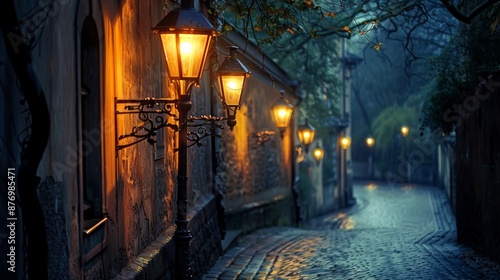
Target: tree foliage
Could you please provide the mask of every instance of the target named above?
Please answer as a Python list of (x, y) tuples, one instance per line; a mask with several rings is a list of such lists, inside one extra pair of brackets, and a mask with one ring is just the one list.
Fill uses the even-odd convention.
[(500, 5), (496, 5), (490, 12), (478, 14), (470, 25), (462, 24), (453, 38), (438, 56), (432, 60), (433, 74), (437, 80), (437, 86), (427, 102), (424, 116), (422, 120), (422, 131), (428, 127), (434, 130), (440, 129), (445, 133), (450, 133), (460, 125), (460, 107), (473, 92), (473, 90), (487, 74), (500, 69), (500, 53), (498, 49), (500, 42), (500, 32), (492, 29), (492, 23), (498, 19), (498, 12), (500, 12)]
[[(416, 134), (413, 128), (415, 128), (417, 123), (418, 115), (417, 109), (413, 107), (399, 106), (395, 105), (387, 108), (378, 115), (373, 122), (372, 126), (377, 147), (377, 164), (382, 171), (386, 170), (390, 165), (398, 162), (398, 156), (402, 154), (403, 148), (403, 140), (407, 140), (407, 144), (411, 144)], [(400, 132), (400, 129), (404, 124), (410, 128), (410, 132), (406, 139), (402, 139)]]

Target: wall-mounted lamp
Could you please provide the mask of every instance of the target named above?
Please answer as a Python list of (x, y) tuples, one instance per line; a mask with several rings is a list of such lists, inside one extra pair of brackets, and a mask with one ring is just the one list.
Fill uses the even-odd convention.
[(372, 148), (373, 147), (375, 143), (375, 139), (372, 137), (367, 137), (366, 139), (366, 143), (369, 148)]
[(272, 108), (271, 111), (274, 122), (276, 126), (280, 131), (281, 137), (283, 138), (286, 127), (288, 127), (294, 108), (291, 104), (280, 98), (275, 104)]
[[(228, 126), (232, 129), (236, 123), (235, 115), (240, 103), (241, 95), (246, 79), (250, 73), (246, 67), (234, 57), (235, 48), (230, 48), (231, 55), (222, 64), (217, 74), (219, 79), (222, 98), (227, 113), (227, 117), (207, 116), (187, 116), (192, 106), (191, 99), (191, 86), (198, 84), (203, 72), (212, 39), (216, 35), (216, 30), (202, 13), (195, 9), (193, 0), (183, 0), (179, 8), (168, 13), (152, 30), (160, 36), (170, 79), (174, 84), (177, 90), (175, 99), (155, 98), (116, 100), (115, 104), (116, 114), (137, 114), (142, 123), (132, 128), (131, 132), (117, 137), (116, 144), (117, 151), (146, 140), (152, 145), (155, 141), (156, 131), (168, 126), (178, 132), (178, 148), (177, 201), (176, 228), (173, 238), (175, 245), (175, 279), (193, 279), (192, 264), (190, 251), (191, 233), (188, 227), (187, 212), (187, 148), (194, 145), (201, 146), (200, 140), (209, 136), (216, 136), (216, 128), (224, 128), (218, 122), (226, 120)], [(133, 138), (131, 142), (122, 144), (118, 141)], [(188, 127), (196, 127), (195, 132), (188, 131)], [(174, 123), (168, 123), (169, 116), (174, 119)]]
[(347, 150), (349, 148), (351, 141), (351, 139), (347, 137), (342, 137), (340, 140), (340, 142), (342, 149)]
[(232, 131), (236, 123), (236, 111), (239, 109), (241, 100), (242, 92), (245, 85), (246, 79), (250, 76), (250, 72), (239, 60), (235, 58), (235, 51), (239, 48), (236, 46), (229, 46), (230, 54), (224, 61), (216, 72), (219, 88), (222, 100), (226, 108), (228, 117), (227, 124)]
[[(250, 77), (250, 72), (239, 60), (234, 57), (234, 51), (239, 48), (235, 46), (230, 47), (231, 55), (226, 58), (219, 69), (216, 73), (219, 82), (220, 96), (223, 104), (226, 109), (227, 117), (221, 117), (208, 115), (187, 117), (187, 113), (191, 107), (190, 92), (192, 85), (199, 81), (192, 78), (182, 80), (174, 76), (177, 80), (173, 80), (180, 92), (179, 99), (155, 98), (148, 97), (144, 99), (117, 99), (115, 102), (115, 112), (117, 115), (124, 114), (137, 114), (141, 121), (140, 125), (133, 127), (131, 132), (118, 136), (117, 135), (116, 146), (117, 151), (136, 144), (145, 140), (150, 144), (154, 144), (157, 131), (165, 127), (170, 127), (176, 131), (183, 128), (176, 123), (168, 123), (168, 116), (172, 117), (179, 120), (184, 119), (186, 124), (187, 127), (197, 127), (196, 132), (188, 131), (187, 134), (188, 148), (194, 145), (201, 146), (201, 140), (209, 136), (219, 136), (216, 132), (215, 128), (224, 128), (218, 122), (225, 120), (228, 127), (232, 130), (236, 124), (236, 113), (239, 108), (246, 78)], [(134, 140), (124, 144), (120, 142), (130, 138)], [(179, 143), (179, 147), (176, 151), (182, 148), (184, 141)], [(178, 116), (175, 112), (176, 108), (178, 112)], [(185, 114), (184, 118), (181, 114)]]
[(402, 126), (401, 129), (401, 133), (403, 137), (406, 137), (407, 136), (409, 132), (409, 128), (406, 126)]
[(307, 119), (306, 120), (304, 124), (299, 126), (298, 129), (298, 136), (300, 141), (304, 147), (306, 153), (308, 153), (308, 149), (309, 145), (313, 142), (315, 134), (315, 130), (313, 126), (309, 123)]
[(324, 155), (324, 150), (318, 145), (320, 144), (316, 144), (316, 147), (313, 149), (312, 154), (314, 158), (315, 159), (317, 164), (319, 165), (320, 161), (323, 159)]

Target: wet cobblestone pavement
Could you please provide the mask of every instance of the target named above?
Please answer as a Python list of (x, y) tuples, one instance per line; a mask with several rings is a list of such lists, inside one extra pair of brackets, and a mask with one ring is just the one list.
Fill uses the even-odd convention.
[(307, 226), (300, 228), (279, 227), (262, 229), (239, 239), (238, 244), (227, 252), (202, 279), (500, 279), (500, 269), (498, 264), (481, 257), (469, 248), (457, 245), (455, 222), (445, 195), (441, 190), (435, 187), (415, 185), (402, 185), (370, 184), (354, 184), (354, 195), (357, 201), (355, 206), (343, 212), (337, 212), (314, 219)]

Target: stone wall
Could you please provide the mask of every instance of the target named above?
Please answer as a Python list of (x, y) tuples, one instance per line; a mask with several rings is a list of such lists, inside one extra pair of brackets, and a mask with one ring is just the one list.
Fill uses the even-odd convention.
[[(33, 48), (33, 61), (35, 72), (47, 97), (51, 128), (49, 142), (38, 171), (43, 182), (39, 194), (47, 223), (50, 271), (65, 270), (60, 278), (81, 279), (105, 279), (117, 277), (173, 278), (173, 246), (172, 239), (176, 211), (177, 133), (169, 129), (159, 130), (154, 146), (145, 142), (117, 151), (117, 136), (130, 132), (140, 121), (136, 115), (116, 115), (115, 99), (142, 99), (146, 97), (174, 98), (175, 94), (168, 77), (160, 40), (151, 30), (168, 12), (164, 7), (165, 1), (128, 0), (124, 1), (41, 1), (19, 0), (19, 14), (41, 13), (46, 17), (37, 30), (37, 43)], [(230, 208), (237, 211), (257, 202), (266, 207), (255, 207), (256, 211), (272, 217), (258, 226), (290, 223), (293, 156), (293, 128), (286, 131), (282, 139), (278, 133), (267, 143), (258, 146), (255, 133), (264, 129), (275, 129), (268, 110), (279, 97), (272, 90), (285, 89), (289, 94), (292, 90), (278, 79), (274, 81), (251, 56), (242, 56), (245, 64), (255, 73), (238, 116), (238, 124), (234, 132), (222, 131), (224, 138), (220, 142), (209, 137), (203, 140), (203, 146), (188, 148), (188, 193), (190, 226), (193, 234), (192, 247), (195, 277), (199, 277), (219, 257), (223, 235), (222, 211), (216, 197), (214, 159), (216, 154), (221, 161), (220, 178), (231, 178), (220, 182), (228, 191), (226, 201)], [(2, 134), (12, 134), (1, 142), (13, 146), (24, 128), (29, 125), (28, 117), (23, 114), (24, 106), (19, 104), (22, 95), (16, 95), (0, 105), (3, 110), (7, 106), (12, 110), (1, 114), (1, 120), (15, 119), (19, 130), (2, 128)], [(193, 115), (212, 114), (213, 102), (219, 102), (214, 93), (210, 71), (206, 71), (199, 88), (193, 90)], [(97, 220), (104, 221), (91, 232), (85, 232), (86, 226), (85, 209), (93, 207), (86, 204), (85, 189), (89, 185), (102, 188), (102, 197), (97, 205), (103, 208)], [(83, 100), (90, 94), (83, 82), (86, 74), (92, 77), (92, 97), (100, 102), (89, 115), (100, 124), (100, 131), (83, 131)], [(92, 167), (98, 160), (89, 162), (86, 153), (91, 150), (100, 152), (102, 167), (95, 184), (84, 184), (83, 162)], [(2, 75), (2, 92), (8, 91), (16, 82), (11, 74)], [(16, 166), (19, 162), (20, 147), (12, 147), (12, 161), (1, 166)], [(89, 73), (82, 70), (90, 59), (98, 59)], [(90, 42), (92, 41), (92, 56), (82, 56)], [(45, 7), (37, 6), (44, 3), (51, 6), (50, 14), (43, 13)], [(272, 207), (278, 207), (282, 212), (273, 211)], [(222, 50), (228, 44), (220, 42)], [(217, 153), (213, 148), (219, 146)]]
[[(237, 44), (248, 48), (240, 50), (237, 56), (252, 72), (246, 84), (241, 104), (241, 108), (237, 114), (237, 124), (233, 131), (223, 131), (222, 140), (218, 142), (217, 157), (216, 186), (224, 195), (224, 201), (227, 217), (227, 228), (248, 231), (265, 226), (283, 224), (292, 224), (295, 213), (292, 192), (294, 178), (295, 158), (294, 153), (295, 133), (294, 120), (282, 135), (273, 122), (271, 114), (271, 108), (280, 98), (280, 94), (293, 104), (297, 103), (298, 98), (286, 75), (268, 58), (262, 55), (257, 49), (253, 49), (247, 41), (234, 34), (228, 34), (226, 39), (221, 40), (220, 49), (224, 45)], [(256, 135), (260, 132), (270, 132), (269, 138), (263, 141)]]
[(457, 125), (456, 138), (457, 190), (456, 210), (458, 237), (460, 242), (472, 245), (496, 260), (500, 261), (500, 140), (500, 92), (499, 88), (500, 78), (500, 73), (496, 72), (485, 81), (466, 98), (463, 105), (467, 110)]
[[(209, 196), (202, 199), (197, 207), (189, 211), (189, 227), (193, 234), (193, 239), (191, 243), (191, 251), (193, 254), (193, 271), (195, 279), (200, 279), (204, 273), (217, 261), (218, 257), (222, 252), (220, 240), (221, 236), (219, 229), (218, 212), (219, 211), (216, 198), (213, 196)], [(122, 270), (116, 279), (174, 279), (174, 268), (175, 246), (172, 238), (175, 227), (171, 226), (163, 233), (146, 247), (127, 267)]]

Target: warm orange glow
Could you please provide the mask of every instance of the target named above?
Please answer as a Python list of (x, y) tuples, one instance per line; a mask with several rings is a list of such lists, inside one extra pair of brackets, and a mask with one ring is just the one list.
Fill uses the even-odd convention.
[(342, 221), (342, 222), (340, 226), (339, 227), (340, 229), (349, 230), (354, 229), (355, 227), (355, 222), (353, 218), (351, 217), (349, 217)]
[(332, 219), (334, 223), (335, 222), (341, 221), (339, 228), (341, 229), (350, 230), (355, 228), (355, 222), (353, 218), (342, 212), (338, 212)]
[(277, 128), (286, 128), (289, 124), (293, 111), (293, 107), (287, 103), (283, 101), (280, 100), (276, 105), (275, 104), (271, 110), (271, 111), (273, 118), (274, 121)]
[(304, 159), (305, 157), (302, 147), (298, 146), (297, 148), (296, 146), (296, 152), (297, 156), (296, 157), (296, 161), (297, 163), (301, 163)]
[(342, 137), (340, 142), (342, 149), (346, 150), (350, 146), (351, 140), (350, 138), (346, 137)]
[(324, 150), (322, 148), (318, 147), (317, 147), (313, 149), (313, 156), (317, 162), (321, 161), (324, 156)]
[(406, 126), (402, 126), (401, 129), (402, 136), (405, 137), (407, 136), (409, 132), (409, 128)]
[(298, 129), (298, 136), (300, 141), (305, 147), (306, 153), (308, 150), (308, 146), (313, 142), (315, 134), (315, 130), (313, 126), (308, 123), (307, 118), (305, 124), (299, 126)]
[(190, 54), (192, 50), (192, 44), (189, 42), (181, 42), (180, 44), (180, 48), (181, 54), (186, 55), (190, 55)]
[(411, 185), (404, 185), (402, 188), (405, 190), (410, 191), (415, 189), (415, 186)]
[(199, 80), (203, 72), (207, 51), (209, 47), (212, 36), (211, 34), (185, 34), (165, 33), (161, 33), (161, 39), (170, 77), (173, 80), (184, 79)]
[(229, 106), (239, 106), (241, 98), (245, 76), (241, 75), (242, 76), (219, 76), (219, 86), (225, 99), (226, 104)]
[(372, 147), (373, 147), (375, 143), (375, 139), (371, 137), (367, 137), (369, 138), (366, 138), (366, 142), (367, 146), (371, 148)]
[(373, 191), (377, 189), (378, 187), (376, 184), (372, 183), (369, 184), (364, 187), (369, 191)]
[(306, 146), (310, 145), (313, 141), (314, 139), (315, 131), (310, 129), (301, 129), (299, 128), (298, 132), (298, 136), (301, 143)]

